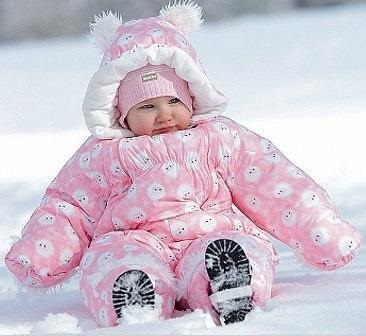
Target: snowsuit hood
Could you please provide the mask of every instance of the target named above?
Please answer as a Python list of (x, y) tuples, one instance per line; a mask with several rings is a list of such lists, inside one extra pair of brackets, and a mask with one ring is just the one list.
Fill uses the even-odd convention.
[(123, 22), (120, 16), (109, 12), (95, 18), (95, 23), (91, 24), (91, 40), (100, 47), (103, 53), (103, 59), (100, 67), (92, 77), (87, 89), (83, 104), (83, 111), (86, 123), (92, 134), (97, 138), (104, 139), (130, 137), (134, 134), (119, 123), (120, 113), (118, 109), (118, 90), (121, 80), (131, 71), (139, 69), (149, 64), (154, 65), (166, 65), (174, 69), (177, 75), (187, 82), (193, 102), (193, 114), (191, 120), (191, 125), (195, 125), (203, 121), (210, 120), (225, 111), (227, 103), (227, 98), (215, 88), (208, 78), (191, 43), (185, 34), (199, 27), (202, 21), (202, 9), (194, 3), (189, 3), (168, 5), (161, 10), (159, 16)]

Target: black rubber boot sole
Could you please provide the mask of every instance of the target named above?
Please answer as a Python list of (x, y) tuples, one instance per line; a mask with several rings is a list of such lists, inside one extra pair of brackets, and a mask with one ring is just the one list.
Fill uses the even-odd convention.
[[(205, 263), (206, 269), (210, 282), (212, 293), (216, 293), (241, 287), (250, 286), (251, 282), (251, 267), (249, 261), (240, 245), (234, 241), (229, 239), (219, 239), (210, 243), (207, 248), (205, 254)], [(228, 324), (243, 321), (247, 315), (253, 308), (251, 295), (237, 297), (217, 302), (217, 309), (220, 315), (220, 321), (224, 324)]]
[(139, 270), (130, 270), (121, 274), (115, 281), (112, 293), (112, 300), (115, 311), (118, 317), (119, 318), (123, 317), (123, 309), (127, 307), (134, 306), (138, 306), (142, 307), (147, 306), (154, 307), (155, 303), (155, 294), (152, 282), (148, 275), (144, 272)]

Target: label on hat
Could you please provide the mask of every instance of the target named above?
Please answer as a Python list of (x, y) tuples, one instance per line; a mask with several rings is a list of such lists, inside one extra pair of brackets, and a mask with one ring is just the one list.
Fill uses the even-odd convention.
[(148, 82), (153, 81), (158, 79), (157, 76), (158, 75), (154, 72), (150, 72), (150, 73), (143, 74), (141, 77), (143, 83), (146, 82)]

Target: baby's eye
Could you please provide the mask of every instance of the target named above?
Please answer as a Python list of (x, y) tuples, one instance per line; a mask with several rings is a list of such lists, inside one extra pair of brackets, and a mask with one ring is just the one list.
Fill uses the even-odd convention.
[(177, 98), (172, 98), (169, 102), (169, 104), (175, 104), (180, 102), (181, 101)]
[(153, 109), (155, 106), (152, 104), (148, 104), (141, 106), (140, 109)]

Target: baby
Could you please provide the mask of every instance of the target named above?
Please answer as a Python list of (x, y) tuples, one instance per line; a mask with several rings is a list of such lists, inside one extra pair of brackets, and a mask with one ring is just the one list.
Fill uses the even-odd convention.
[(37, 288), (53, 286), (69, 277), (78, 267), (80, 274), (80, 291), (85, 305), (100, 326), (112, 326), (122, 323), (130, 312), (150, 311), (158, 317), (171, 318), (175, 309), (202, 309), (215, 315), (223, 325), (244, 320), (253, 307), (264, 305), (271, 296), (277, 256), (264, 231), (292, 247), (302, 260), (321, 269), (333, 270), (346, 264), (352, 259), (361, 242), (361, 234), (340, 217), (324, 190), (302, 171), (291, 163), (272, 143), (233, 121), (219, 115), (226, 109), (227, 99), (209, 81), (186, 34), (201, 25), (202, 8), (189, 1), (164, 6), (159, 16), (122, 23), (120, 17), (104, 12), (91, 27), (93, 41), (102, 48), (104, 57), (100, 67), (90, 80), (83, 106), (85, 118), (92, 135), (66, 164), (47, 189), (44, 198), (22, 231), (22, 236), (6, 255), (5, 263), (23, 284)]

